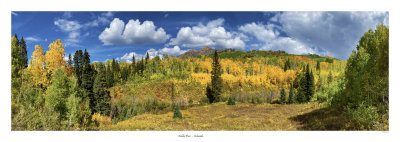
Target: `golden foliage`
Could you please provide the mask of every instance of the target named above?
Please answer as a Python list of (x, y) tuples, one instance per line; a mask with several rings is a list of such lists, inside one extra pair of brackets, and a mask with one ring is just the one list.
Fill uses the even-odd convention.
[(35, 86), (40, 87), (38, 86), (46, 87), (49, 85), (50, 81), (47, 76), (47, 72), (45, 68), (46, 62), (45, 54), (41, 45), (35, 45), (35, 50), (32, 54), (32, 59), (30, 62), (29, 68), (27, 68), (31, 71), (32, 75), (31, 78)]
[(49, 46), (49, 51), (46, 52), (46, 66), (48, 73), (50, 73), (57, 68), (61, 68), (62, 69), (66, 72), (68, 72), (66, 66), (67, 65), (65, 60), (64, 59), (65, 54), (64, 51), (64, 47), (61, 40), (59, 39), (55, 40), (57, 41), (52, 42)]
[(94, 121), (98, 121), (97, 122), (101, 124), (99, 125), (108, 125), (112, 124), (111, 118), (106, 116), (104, 116), (99, 113), (96, 113), (92, 115), (92, 119), (90, 120)]

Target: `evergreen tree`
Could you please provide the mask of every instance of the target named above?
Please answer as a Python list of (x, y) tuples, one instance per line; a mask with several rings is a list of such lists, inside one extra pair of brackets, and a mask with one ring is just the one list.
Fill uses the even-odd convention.
[(175, 105), (173, 118), (177, 118), (182, 119), (182, 113), (180, 111), (180, 107), (178, 103)]
[(227, 105), (235, 105), (235, 99), (234, 101), (233, 97), (230, 96), (228, 99)]
[(285, 72), (292, 67), (290, 67), (290, 62), (288, 58), (285, 62), (284, 66), (284, 70)]
[(113, 86), (114, 84), (114, 73), (112, 71), (110, 66), (107, 66), (106, 72), (106, 76), (107, 88), (109, 88)]
[(316, 69), (319, 73), (320, 71), (320, 61), (318, 60), (317, 62)]
[(288, 100), (289, 104), (293, 104), (295, 102), (294, 93), (293, 83), (290, 84), (289, 98), (289, 102)]
[(282, 87), (280, 95), (280, 104), (285, 104), (286, 102), (286, 94), (284, 88)]
[(28, 66), (28, 62), (27, 47), (26, 42), (25, 42), (23, 37), (22, 37), (20, 42), (19, 45), (21, 49), (21, 60), (22, 58), (21, 62), (22, 68), (27, 68)]
[(11, 38), (11, 80), (12, 96), (13, 98), (18, 97), (15, 95), (19, 94), (19, 90), (21, 83), (20, 81), (22, 69), (22, 55), (21, 49), (19, 46), (19, 41), (16, 34)]
[(99, 112), (104, 115), (108, 115), (110, 111), (110, 95), (108, 89), (107, 91), (107, 86), (105, 70), (104, 64), (100, 64), (99, 67), (98, 71), (99, 71), (94, 82), (93, 92), (94, 94), (93, 100), (94, 104), (93, 103), (94, 108), (94, 110), (93, 108), (94, 113)]
[(90, 108), (94, 109), (93, 90), (93, 80), (94, 82), (93, 75), (95, 74), (93, 68), (92, 70), (92, 66), (90, 64), (90, 57), (89, 53), (85, 49), (82, 61), (82, 69), (81, 74), (82, 72), (81, 78), (82, 76), (82, 82), (81, 87), (83, 90), (83, 98), (85, 99), (89, 99), (90, 101)]
[(74, 65), (73, 70), (74, 74), (77, 79), (77, 82), (80, 87), (82, 83), (82, 69), (83, 55), (82, 50), (77, 50), (74, 55), (73, 60), (74, 63), (72, 64)]
[(210, 103), (217, 102), (221, 101), (222, 85), (221, 70), (221, 66), (219, 63), (219, 59), (217, 50), (215, 50), (214, 53), (213, 61), (212, 65), (211, 80), (211, 89), (209, 92), (208, 90), (206, 95), (207, 95), (210, 101)]
[(330, 70), (328, 77), (327, 82), (328, 80), (328, 84), (332, 82), (333, 81), (332, 72)]
[(148, 52), (146, 52), (145, 63), (145, 65), (147, 65), (148, 61), (150, 58)]

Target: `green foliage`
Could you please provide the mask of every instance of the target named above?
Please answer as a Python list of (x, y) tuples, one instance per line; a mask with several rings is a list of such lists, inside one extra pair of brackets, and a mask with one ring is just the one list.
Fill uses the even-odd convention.
[(99, 66), (98, 73), (94, 82), (93, 93), (94, 93), (94, 97), (92, 98), (94, 103), (93, 105), (94, 107), (93, 111), (94, 113), (99, 112), (104, 115), (108, 115), (110, 111), (110, 97), (108, 89), (107, 91), (106, 73), (104, 64), (101, 63)]
[(293, 83), (290, 84), (289, 98), (288, 103), (291, 104), (295, 103), (295, 99), (294, 92)]
[[(49, 86), (46, 92), (45, 103), (45, 108), (46, 114), (48, 118), (46, 118), (47, 123), (54, 128), (56, 127), (54, 126), (61, 126), (62, 121), (66, 120), (67, 119), (67, 115), (68, 109), (66, 103), (69, 96), (69, 87), (70, 89), (68, 77), (64, 71), (64, 70), (60, 69), (56, 69), (52, 76), (51, 80), (52, 84)], [(55, 128), (58, 129), (60, 128)]]
[(286, 94), (284, 88), (282, 88), (280, 94), (280, 104), (286, 104)]
[(303, 72), (300, 78), (300, 82), (298, 90), (298, 94), (296, 98), (297, 98), (297, 102), (302, 103), (309, 102), (313, 96), (315, 92), (315, 85), (313, 73), (314, 72), (310, 71), (309, 65), (308, 63), (305, 69), (303, 67)]
[(366, 130), (377, 129), (375, 128), (379, 122), (379, 116), (378, 112), (375, 107), (366, 105), (363, 103), (362, 103), (355, 109), (351, 109), (353, 108), (347, 107), (345, 109), (345, 115), (349, 117), (350, 119), (351, 125), (355, 125), (352, 127), (358, 128), (361, 130)]
[(19, 45), (19, 41), (16, 34), (11, 38), (11, 80), (12, 98), (16, 98), (19, 93), (19, 89), (21, 85), (21, 81), (20, 79), (24, 64), (23, 66), (22, 52), (21, 49)]
[(227, 105), (235, 105), (236, 104), (234, 99), (232, 99), (234, 98), (230, 96), (228, 99)]
[(178, 103), (175, 105), (173, 118), (177, 118), (182, 119), (182, 113), (180, 111), (180, 107)]
[(208, 99), (209, 97), (210, 103), (218, 102), (221, 101), (222, 86), (221, 69), (221, 65), (219, 64), (219, 60), (218, 53), (215, 49), (214, 54), (212, 66), (211, 79), (211, 90), (209, 89), (206, 90)]

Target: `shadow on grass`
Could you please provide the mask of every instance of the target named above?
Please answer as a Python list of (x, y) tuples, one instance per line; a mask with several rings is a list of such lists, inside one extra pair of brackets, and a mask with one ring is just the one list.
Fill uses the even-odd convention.
[(342, 116), (341, 112), (337, 109), (328, 107), (324, 108), (323, 108), (304, 114), (289, 118), (291, 120), (299, 122), (303, 125), (300, 129), (301, 130), (344, 130), (345, 128), (346, 118)]

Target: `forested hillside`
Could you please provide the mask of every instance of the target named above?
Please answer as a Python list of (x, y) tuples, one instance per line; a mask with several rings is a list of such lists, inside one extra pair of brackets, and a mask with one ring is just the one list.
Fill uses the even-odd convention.
[[(226, 102), (230, 105), (240, 104), (250, 109), (247, 104), (261, 105), (270, 104), (279, 104), (287, 107), (296, 106), (303, 106), (290, 104), (317, 104), (321, 107), (328, 108), (342, 116), (343, 120), (346, 125), (337, 129), (366, 130), (388, 130), (388, 104), (389, 100), (388, 83), (388, 37), (389, 27), (382, 24), (364, 34), (358, 43), (357, 50), (353, 52), (348, 60), (340, 60), (330, 57), (321, 57), (317, 55), (295, 55), (286, 53), (282, 51), (244, 51), (228, 50), (224, 52), (212, 52), (206, 54), (190, 53), (178, 57), (165, 55), (161, 57), (157, 56), (150, 58), (148, 53), (144, 59), (137, 59), (133, 56), (132, 63), (122, 62), (114, 59), (104, 62), (91, 62), (90, 53), (85, 50), (78, 50), (72, 55), (65, 55), (63, 42), (59, 39), (50, 44), (48, 51), (44, 51), (42, 45), (36, 45), (33, 54), (27, 55), (26, 44), (23, 38), (19, 39), (16, 34), (11, 38), (12, 72), (11, 89), (12, 130), (102, 130), (117, 125), (125, 120), (129, 122), (139, 115), (154, 115), (172, 117), (168, 115), (157, 115), (175, 112), (175, 118), (185, 119), (185, 114), (180, 111), (201, 106), (218, 106), (223, 109), (218, 102)], [(318, 127), (315, 129), (330, 129), (338, 127)], [(237, 114), (246, 116), (245, 112)], [(265, 130), (279, 130), (270, 128)], [(219, 105), (210, 105), (215, 102)], [(178, 128), (188, 130), (191, 128)], [(68, 60), (63, 59), (68, 56)]]

